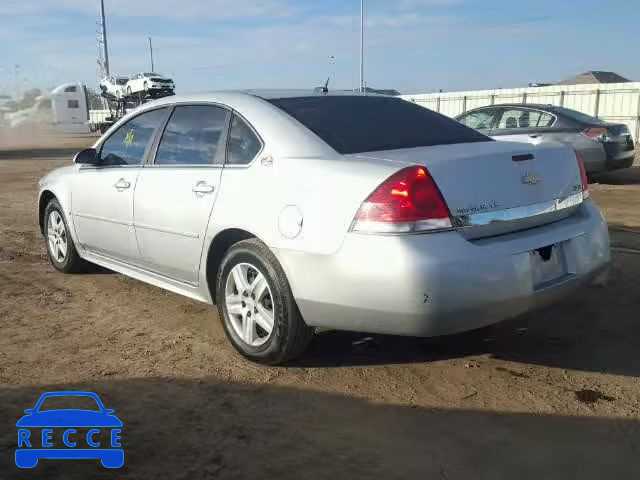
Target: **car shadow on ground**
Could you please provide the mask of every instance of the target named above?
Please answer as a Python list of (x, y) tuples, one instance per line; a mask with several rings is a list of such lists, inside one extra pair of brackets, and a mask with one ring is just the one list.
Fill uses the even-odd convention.
[[(89, 384), (21, 386), (0, 386), (0, 427), (0, 469), (3, 478), (82, 479), (122, 478), (149, 479), (261, 478), (324, 479), (374, 478), (431, 479), (567, 479), (637, 478), (640, 424), (637, 420), (428, 408), (382, 404), (355, 397), (273, 386), (258, 386), (209, 380), (181, 380), (159, 378), (147, 380), (125, 379)], [(118, 470), (104, 469), (98, 460), (40, 460), (36, 468), (21, 470), (14, 465), (14, 453), (17, 443), (16, 422), (27, 408), (32, 408), (42, 393), (57, 390), (78, 390), (95, 392), (123, 423), (121, 438), (125, 459), (124, 466)], [(53, 442), (63, 432), (53, 431)], [(37, 444), (39, 437), (34, 434), (33, 441)]]
[(612, 185), (629, 185), (640, 184), (640, 166), (635, 165), (629, 168), (614, 171), (590, 176), (590, 183), (596, 183)]
[[(291, 363), (290, 366), (307, 367), (339, 367), (353, 365), (375, 365), (430, 362), (476, 355), (484, 355), (516, 362), (561, 368), (609, 373), (640, 377), (640, 356), (637, 349), (640, 344), (640, 309), (638, 295), (640, 280), (640, 250), (636, 232), (619, 232), (634, 237), (635, 243), (631, 244), (618, 234), (613, 235), (613, 258), (607, 283), (583, 287), (557, 305), (480, 330), (442, 337), (428, 338), (413, 338), (340, 332), (328, 332), (320, 334), (304, 357)], [(632, 249), (624, 245), (636, 245)]]

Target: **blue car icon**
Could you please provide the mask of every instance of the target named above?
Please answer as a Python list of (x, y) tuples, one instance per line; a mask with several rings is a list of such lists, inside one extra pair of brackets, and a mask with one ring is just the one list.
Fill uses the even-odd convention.
[[(122, 422), (114, 415), (114, 410), (105, 408), (98, 396), (91, 392), (71, 391), (48, 392), (41, 396), (34, 408), (25, 410), (25, 415), (15, 424), (18, 428), (18, 447), (15, 452), (15, 464), (21, 468), (34, 468), (40, 459), (100, 459), (103, 466), (107, 468), (120, 468), (124, 462), (124, 453), (120, 443)], [(44, 409), (43, 402), (48, 399), (55, 399), (57, 397), (71, 397), (63, 400), (75, 403), (82, 399), (73, 397), (88, 397), (93, 409)], [(61, 439), (65, 448), (54, 448), (53, 442), (54, 428), (56, 432), (56, 439)], [(86, 441), (88, 448), (76, 447)], [(104, 437), (108, 434), (108, 449)], [(88, 428), (87, 434), (82, 432)], [(79, 432), (76, 428), (83, 429)], [(87, 402), (86, 398), (82, 401)]]

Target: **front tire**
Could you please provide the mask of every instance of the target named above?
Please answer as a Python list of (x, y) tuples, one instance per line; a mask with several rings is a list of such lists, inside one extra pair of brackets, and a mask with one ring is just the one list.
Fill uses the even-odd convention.
[(278, 364), (299, 356), (305, 349), (313, 337), (313, 330), (304, 323), (283, 270), (273, 253), (263, 243), (256, 239), (250, 239), (238, 243), (231, 247), (225, 256), (220, 267), (216, 281), (216, 297), (219, 315), (228, 338), (239, 353), (251, 361), (264, 364)]
[(53, 267), (64, 273), (81, 273), (87, 270), (89, 263), (82, 259), (78, 254), (68, 228), (63, 211), (59, 203), (56, 199), (52, 199), (48, 204), (44, 213), (44, 233), (48, 255)]

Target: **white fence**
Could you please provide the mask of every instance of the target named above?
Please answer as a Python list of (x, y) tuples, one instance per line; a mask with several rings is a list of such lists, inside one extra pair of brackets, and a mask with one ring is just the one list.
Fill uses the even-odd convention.
[(505, 103), (529, 103), (550, 104), (570, 108), (611, 122), (622, 123), (627, 125), (636, 142), (640, 142), (640, 82), (629, 83), (574, 85), (557, 85), (545, 87), (537, 87), (423, 94), (403, 95), (403, 98), (448, 116), (453, 117), (477, 107)]

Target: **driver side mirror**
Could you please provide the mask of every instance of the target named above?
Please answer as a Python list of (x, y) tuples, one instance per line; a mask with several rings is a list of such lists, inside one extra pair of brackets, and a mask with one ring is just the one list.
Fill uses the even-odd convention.
[(78, 164), (97, 165), (99, 162), (97, 151), (93, 148), (87, 148), (77, 153), (74, 158), (74, 163)]

